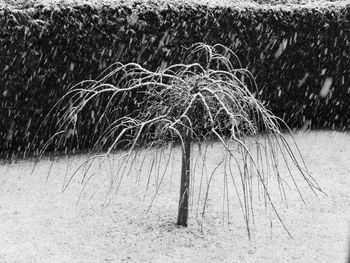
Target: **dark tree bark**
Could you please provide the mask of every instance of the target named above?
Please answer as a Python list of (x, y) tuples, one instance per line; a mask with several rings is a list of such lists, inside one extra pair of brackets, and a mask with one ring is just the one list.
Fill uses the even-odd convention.
[(182, 155), (182, 159), (181, 180), (180, 192), (179, 205), (178, 212), (177, 225), (182, 226), (187, 226), (188, 214), (189, 195), (190, 173), (190, 165), (191, 143), (191, 139), (189, 133), (188, 131), (184, 137), (184, 147)]

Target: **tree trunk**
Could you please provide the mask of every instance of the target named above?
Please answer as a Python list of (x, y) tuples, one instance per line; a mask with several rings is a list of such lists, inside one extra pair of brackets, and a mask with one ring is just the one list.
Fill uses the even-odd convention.
[(178, 213), (177, 224), (178, 225), (187, 227), (188, 213), (189, 195), (190, 173), (190, 164), (191, 144), (191, 140), (189, 132), (186, 132), (186, 134), (184, 137), (184, 148), (182, 154), (182, 161), (181, 180), (180, 193)]

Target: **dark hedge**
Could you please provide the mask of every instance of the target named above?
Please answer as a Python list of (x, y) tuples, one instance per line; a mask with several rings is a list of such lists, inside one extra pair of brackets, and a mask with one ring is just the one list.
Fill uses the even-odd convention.
[[(24, 154), (37, 148), (55, 132), (52, 126), (45, 126), (39, 131), (36, 143), (29, 147), (43, 119), (55, 103), (70, 86), (82, 80), (94, 78), (110, 64), (119, 61), (123, 63), (136, 62), (153, 71), (159, 67), (181, 62), (185, 48), (196, 42), (204, 42), (210, 44), (221, 43), (233, 49), (246, 67), (255, 75), (259, 90), (258, 95), (275, 114), (281, 117), (292, 127), (299, 128), (305, 126), (316, 129), (320, 128), (345, 130), (350, 128), (350, 5), (336, 10), (327, 10), (307, 8), (300, 8), (296, 10), (283, 10), (251, 9), (236, 10), (226, 7), (210, 8), (199, 5), (171, 5), (159, 7), (155, 4), (136, 4), (132, 7), (126, 6), (93, 8), (89, 6), (60, 6), (50, 7), (40, 6), (23, 10), (0, 10), (0, 155), (4, 156), (15, 153)], [(86, 133), (81, 136), (78, 147), (82, 149), (90, 146), (93, 130), (93, 118), (84, 118), (85, 129)]]

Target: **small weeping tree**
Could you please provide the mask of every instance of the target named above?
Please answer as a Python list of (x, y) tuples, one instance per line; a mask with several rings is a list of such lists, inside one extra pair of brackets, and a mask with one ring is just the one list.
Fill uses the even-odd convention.
[[(197, 175), (191, 173), (191, 145), (201, 145), (207, 141), (216, 141), (222, 144), (225, 153), (238, 165), (243, 197), (237, 192), (237, 197), (240, 201), (249, 234), (249, 212), (252, 208), (252, 202), (249, 193), (252, 174), (256, 176), (269, 203), (283, 225), (270, 197), (267, 181), (270, 173), (275, 176), (280, 188), (283, 189), (283, 181), (280, 177), (277, 157), (281, 156), (298, 191), (299, 190), (290, 168), (292, 164), (313, 192), (321, 189), (308, 172), (299, 150), (293, 151), (281, 131), (281, 124), (285, 130), (289, 131), (287, 126), (263, 106), (256, 97), (256, 85), (250, 73), (242, 67), (234, 52), (222, 45), (211, 46), (199, 43), (188, 48), (183, 64), (177, 64), (152, 72), (134, 63), (125, 64), (115, 63), (108, 68), (95, 80), (87, 80), (73, 86), (55, 106), (53, 110), (58, 117), (54, 120), (58, 127), (58, 131), (44, 147), (43, 151), (54, 141), (57, 147), (66, 144), (67, 132), (78, 134), (87, 128), (83, 126), (92, 110), (97, 111), (93, 132), (90, 136), (93, 146), (94, 157), (106, 157), (118, 149), (126, 149), (127, 163), (132, 154), (143, 148), (159, 147), (174, 142), (180, 145), (182, 154), (181, 178), (177, 225), (187, 226), (189, 213), (190, 178)], [(237, 160), (233, 151), (241, 153), (242, 160)], [(264, 169), (262, 162), (264, 156), (266, 165), (272, 169)], [(96, 101), (104, 106), (96, 109)], [(225, 162), (225, 166), (230, 166), (233, 162)]]

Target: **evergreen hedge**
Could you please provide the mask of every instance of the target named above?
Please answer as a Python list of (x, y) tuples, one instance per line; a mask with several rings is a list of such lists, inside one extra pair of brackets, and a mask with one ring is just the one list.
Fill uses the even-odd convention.
[[(241, 61), (256, 77), (258, 88), (257, 96), (264, 101), (275, 114), (281, 117), (292, 127), (298, 128), (308, 125), (313, 129), (321, 128), (347, 130), (350, 126), (350, 4), (334, 9), (307, 8), (271, 9), (254, 8), (210, 7), (202, 5), (158, 5), (154, 3), (140, 4), (134, 3), (132, 7), (125, 4), (113, 7), (107, 6), (95, 8), (88, 5), (66, 6), (39, 6), (22, 10), (8, 9), (0, 9), (0, 155), (19, 153), (23, 154), (36, 149), (50, 137), (55, 131), (53, 126), (45, 126), (38, 131), (36, 143), (30, 145), (44, 118), (58, 99), (74, 84), (82, 80), (95, 78), (109, 65), (117, 61), (124, 63), (136, 62), (151, 70), (182, 61), (185, 48), (196, 42), (204, 42), (210, 44), (220, 43), (234, 50)], [(78, 147), (81, 149), (89, 147), (89, 135), (93, 130), (86, 128), (86, 134), (81, 135)], [(84, 118), (85, 124), (93, 124), (94, 118)]]

